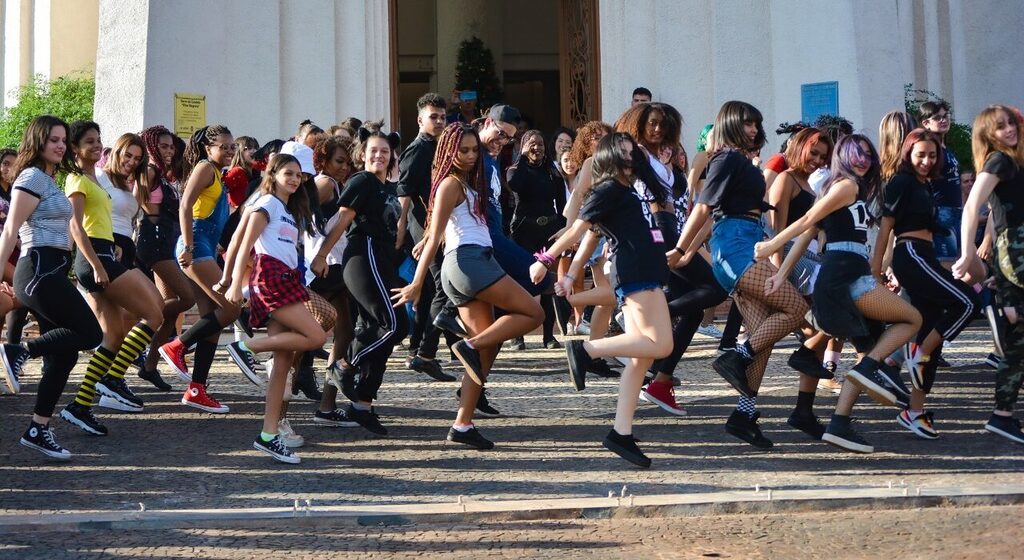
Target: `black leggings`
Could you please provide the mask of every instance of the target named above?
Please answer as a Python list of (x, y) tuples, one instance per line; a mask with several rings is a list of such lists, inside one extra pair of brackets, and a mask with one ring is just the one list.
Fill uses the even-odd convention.
[(670, 316), (680, 318), (673, 330), (673, 349), (670, 354), (656, 363), (656, 371), (660, 373), (672, 374), (700, 325), (703, 318), (704, 310), (717, 306), (726, 299), (727, 294), (715, 278), (710, 265), (699, 255), (695, 255), (687, 265), (673, 270), (669, 284), (674, 298), (668, 303)]
[(69, 251), (48, 247), (31, 248), (17, 263), (14, 278), (14, 290), (19, 301), (33, 312), (37, 320), (40, 336), (26, 342), (31, 357), (43, 356), (42, 377), (39, 386), (34, 413), (43, 417), (51, 417), (72, 369), (76, 365), (79, 351), (93, 349), (101, 344), (103, 333), (92, 311), (78, 291), (67, 278), (73, 260)]
[(405, 337), (408, 329), (408, 319), (391, 305), (391, 290), (402, 285), (396, 273), (396, 268), (385, 255), (385, 251), (372, 238), (358, 236), (350, 238), (345, 252), (343, 279), (351, 294), (358, 315), (357, 328), (349, 348), (348, 362), (361, 371), (361, 377), (357, 389), (359, 401), (373, 401), (382, 382), (388, 358), (392, 354), (394, 346)]
[[(943, 340), (953, 340), (969, 323), (980, 306), (979, 296), (973, 289), (961, 281), (954, 279), (951, 273), (940, 265), (936, 258), (933, 245), (925, 241), (898, 242), (893, 251), (892, 268), (900, 284), (909, 293), (911, 302), (921, 313), (923, 322), (916, 340), (919, 345), (933, 329), (939, 332)], [(925, 379), (925, 393), (929, 390), (934, 379)]]

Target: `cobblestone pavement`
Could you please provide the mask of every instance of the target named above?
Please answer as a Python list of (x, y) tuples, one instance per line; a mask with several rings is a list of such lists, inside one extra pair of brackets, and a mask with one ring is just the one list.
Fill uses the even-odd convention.
[[(77, 455), (68, 465), (50, 462), (17, 444), (31, 411), (40, 363), (30, 363), (24, 394), (0, 397), (0, 513), (108, 510), (162, 509), (290, 506), (294, 499), (313, 498), (318, 505), (394, 502), (452, 502), (461, 494), (475, 500), (605, 496), (627, 484), (634, 495), (749, 489), (756, 484), (772, 488), (881, 487), (891, 481), (923, 486), (1024, 483), (1024, 448), (982, 430), (991, 409), (994, 371), (980, 364), (991, 346), (981, 325), (970, 328), (945, 354), (954, 367), (941, 371), (931, 401), (941, 439), (922, 441), (895, 424), (896, 410), (877, 406), (863, 396), (856, 412), (859, 428), (876, 447), (874, 455), (853, 455), (810, 440), (784, 423), (795, 400), (795, 374), (784, 365), (793, 342), (776, 350), (759, 401), (765, 433), (777, 443), (770, 452), (759, 451), (725, 434), (722, 424), (736, 402), (734, 392), (710, 370), (717, 342), (700, 336), (677, 373), (684, 381), (678, 392), (690, 416), (673, 418), (650, 404), (640, 404), (635, 432), (655, 463), (649, 471), (636, 470), (601, 447), (600, 442), (611, 425), (617, 381), (589, 378), (586, 391), (576, 394), (569, 385), (562, 352), (541, 350), (538, 339), (530, 337), (526, 352), (503, 352), (487, 394), (503, 416), (477, 422), (483, 433), (498, 442), (495, 451), (477, 452), (443, 444), (455, 409), (455, 384), (435, 382), (405, 370), (397, 357), (381, 391), (378, 410), (392, 435), (376, 439), (362, 429), (321, 428), (312, 424), (313, 403), (292, 403), (291, 423), (307, 440), (300, 466), (284, 466), (250, 448), (261, 426), (262, 403), (258, 392), (220, 352), (212, 377), (212, 392), (233, 409), (227, 416), (208, 415), (180, 405), (181, 381), (172, 393), (158, 393), (133, 376), (129, 379), (146, 401), (146, 412), (136, 415), (100, 411), (112, 434), (102, 438), (92, 437), (57, 419), (58, 440)], [(816, 412), (827, 418), (836, 397), (819, 390)], [(85, 367), (83, 357), (61, 402), (66, 405)]]
[(692, 558), (785, 558), (841, 560), (846, 558), (955, 559), (1021, 558), (1023, 506), (1000, 507), (934, 508), (916, 510), (821, 512), (774, 515), (730, 515), (648, 519), (626, 518), (598, 520), (536, 521), (449, 525), (289, 528), (231, 529), (190, 529), (89, 532), (80, 534), (40, 533), (0, 536), (0, 559), (125, 559), (142, 557), (224, 559), (314, 559), (356, 557), (397, 559), (431, 557), (460, 558), (584, 558), (588, 560), (627, 558), (683, 559)]

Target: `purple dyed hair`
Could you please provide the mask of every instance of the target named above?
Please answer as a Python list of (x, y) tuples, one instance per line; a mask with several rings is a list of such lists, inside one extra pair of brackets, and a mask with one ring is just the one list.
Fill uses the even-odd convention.
[[(822, 190), (823, 197), (832, 185), (847, 178), (858, 186), (858, 199), (864, 200), (870, 208), (880, 208), (882, 202), (881, 198), (882, 192), (880, 174), (881, 167), (877, 151), (871, 142), (866, 136), (859, 134), (853, 134), (843, 137), (836, 145), (833, 154), (830, 179)], [(853, 166), (861, 167), (866, 165), (870, 168), (863, 177), (858, 175)], [(869, 147), (866, 152), (861, 145), (861, 141)]]

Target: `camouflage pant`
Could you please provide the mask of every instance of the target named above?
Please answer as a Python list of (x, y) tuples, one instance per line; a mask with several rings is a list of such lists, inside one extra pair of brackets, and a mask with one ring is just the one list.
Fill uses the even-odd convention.
[[(998, 306), (1015, 308), (1019, 319), (1016, 324), (1006, 325), (1005, 338), (1002, 342), (1004, 356), (997, 369), (995, 398), (997, 410), (1011, 411), (1018, 397), (1024, 378), (1024, 289), (1006, 277), (1005, 268), (997, 265), (992, 268), (996, 283), (996, 302)], [(1007, 254), (1024, 252), (1024, 236), (1016, 234), (1017, 239), (1010, 240), (1009, 246), (998, 244), (996, 250), (996, 258), (1008, 263)], [(1009, 230), (1005, 233), (1013, 234), (1021, 230)]]

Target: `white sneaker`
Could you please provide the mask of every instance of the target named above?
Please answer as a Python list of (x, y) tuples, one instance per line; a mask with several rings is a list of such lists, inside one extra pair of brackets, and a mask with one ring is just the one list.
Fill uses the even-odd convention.
[(614, 320), (624, 332), (626, 327), (625, 322), (624, 314), (620, 310), (614, 317)]
[(590, 335), (591, 333), (590, 325), (589, 321), (583, 320), (575, 329), (576, 335)]
[(566, 325), (565, 332), (565, 336), (575, 336), (576, 334), (576, 330), (575, 326), (572, 322), (568, 322)]
[(697, 332), (705, 336), (713, 338), (721, 339), (723, 335), (722, 331), (713, 323), (709, 323), (708, 325), (702, 325), (698, 327)]
[(286, 418), (279, 421), (278, 426), (278, 434), (282, 442), (286, 447), (293, 448), (303, 447), (304, 443), (304, 438), (296, 433), (290, 425), (290, 421)]

